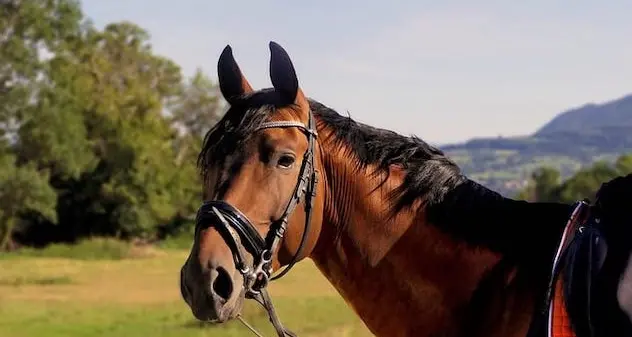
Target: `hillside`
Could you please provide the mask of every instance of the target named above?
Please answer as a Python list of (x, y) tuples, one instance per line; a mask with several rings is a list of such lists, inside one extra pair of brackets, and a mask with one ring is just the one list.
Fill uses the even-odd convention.
[(473, 139), (464, 143), (441, 146), (442, 150), (459, 164), (465, 173), (472, 178), (510, 197), (525, 185), (532, 171), (541, 166), (548, 165), (559, 169), (566, 178), (582, 167), (600, 160), (612, 161), (622, 154), (632, 152), (632, 94), (622, 98), (601, 104), (589, 104), (562, 112), (532, 135), (506, 138), (502, 137)]
[(561, 113), (538, 130), (534, 135), (544, 135), (559, 132), (577, 132), (581, 133), (589, 129), (617, 126), (623, 126), (632, 127), (632, 93), (622, 98), (599, 105), (595, 104), (587, 104), (579, 108), (572, 109)]

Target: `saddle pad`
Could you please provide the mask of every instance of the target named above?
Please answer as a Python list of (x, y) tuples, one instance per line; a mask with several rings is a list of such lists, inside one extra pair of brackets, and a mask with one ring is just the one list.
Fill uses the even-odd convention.
[(553, 294), (551, 306), (550, 335), (550, 337), (577, 337), (573, 331), (568, 313), (566, 309), (566, 305), (564, 297), (563, 283), (563, 279), (559, 278), (556, 283), (555, 289)]
[(564, 262), (562, 258), (563, 252), (565, 252), (575, 236), (575, 232), (581, 224), (583, 219), (586, 214), (585, 209), (586, 203), (580, 201), (577, 205), (567, 223), (563, 232), (557, 252), (553, 262), (553, 268), (551, 277), (556, 280), (552, 290), (551, 299), (549, 306), (548, 319), (548, 337), (577, 337), (572, 328), (564, 297), (564, 277), (556, 277), (563, 272), (564, 267), (559, 264)]

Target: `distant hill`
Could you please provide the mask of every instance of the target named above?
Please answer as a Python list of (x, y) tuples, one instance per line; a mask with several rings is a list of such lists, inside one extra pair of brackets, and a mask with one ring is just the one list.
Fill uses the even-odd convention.
[(582, 132), (588, 129), (601, 128), (615, 126), (624, 127), (622, 126), (632, 127), (632, 94), (622, 98), (599, 105), (595, 104), (588, 104), (581, 107), (563, 112), (558, 115), (552, 120), (537, 131), (534, 135), (544, 135), (559, 132)]
[(612, 161), (621, 155), (632, 152), (632, 95), (601, 104), (589, 104), (560, 113), (553, 119), (530, 136), (473, 139), (464, 143), (440, 146), (440, 148), (458, 164), (468, 176), (505, 195), (512, 196), (525, 185), (534, 169), (546, 165), (558, 168), (564, 177), (570, 176), (580, 168), (591, 164), (599, 160)]

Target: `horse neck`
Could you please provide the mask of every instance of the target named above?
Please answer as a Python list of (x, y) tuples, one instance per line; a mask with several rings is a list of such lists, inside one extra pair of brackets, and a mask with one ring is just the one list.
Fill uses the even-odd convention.
[(323, 223), (319, 242), (311, 257), (321, 271), (354, 309), (373, 333), (379, 336), (427, 336), (436, 335), (449, 336), (457, 334), (455, 321), (463, 308), (468, 302), (487, 270), (499, 261), (500, 256), (488, 250), (471, 247), (452, 238), (435, 227), (426, 223), (424, 210), (418, 204), (389, 218), (389, 193), (403, 182), (405, 171), (392, 166), (388, 179), (379, 187), (382, 177), (369, 174), (373, 168), (359, 169), (350, 159), (343, 147), (321, 144), (321, 159), (325, 201)]

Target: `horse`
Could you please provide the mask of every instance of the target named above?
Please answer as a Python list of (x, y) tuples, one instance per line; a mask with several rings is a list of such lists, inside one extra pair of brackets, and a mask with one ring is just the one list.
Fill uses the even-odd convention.
[[(620, 177), (602, 186), (600, 204), (577, 203), (529, 202), (505, 197), (468, 178), (443, 152), (415, 136), (407, 136), (354, 121), (304, 94), (289, 54), (277, 43), (269, 42), (271, 88), (254, 90), (242, 73), (228, 44), (221, 54), (217, 65), (220, 90), (230, 109), (206, 135), (198, 159), (206, 197), (198, 212), (192, 249), (180, 272), (180, 292), (195, 318), (220, 324), (238, 318), (246, 298), (263, 304), (279, 336), (295, 336), (279, 320), (265, 285), (287, 274), (297, 262), (310, 258), (375, 336), (516, 337), (545, 336), (546, 308), (552, 303), (556, 262), (570, 260), (576, 281), (587, 269), (592, 276), (586, 297), (581, 285), (565, 286), (568, 303), (585, 303), (591, 310), (567, 310), (577, 336), (630, 336), (632, 267), (627, 264), (631, 250), (632, 217), (621, 210), (631, 203), (632, 176)], [(600, 229), (564, 250), (576, 252), (557, 259), (565, 234), (589, 233), (588, 229)], [(583, 331), (580, 325), (586, 311), (591, 318), (591, 331)], [(569, 225), (577, 214), (589, 214), (574, 227)]]

